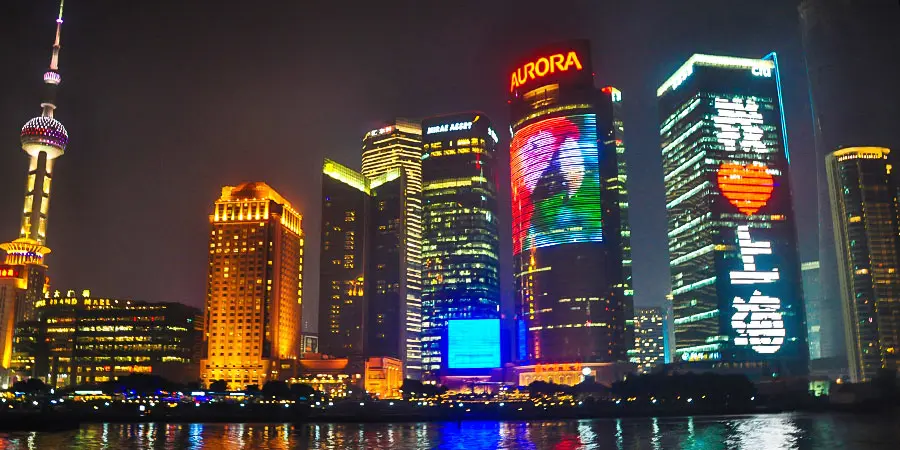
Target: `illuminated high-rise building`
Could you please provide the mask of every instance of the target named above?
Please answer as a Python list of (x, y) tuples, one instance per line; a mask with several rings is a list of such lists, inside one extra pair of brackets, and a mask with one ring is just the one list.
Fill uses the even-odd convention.
[(63, 155), (68, 143), (68, 135), (64, 126), (54, 118), (56, 106), (56, 90), (61, 81), (58, 65), (64, 0), (61, 1), (56, 26), (56, 33), (49, 67), (43, 76), (45, 88), (40, 115), (28, 121), (21, 130), (21, 148), (30, 157), (26, 180), (25, 197), (19, 237), (14, 241), (0, 244), (0, 248), (6, 253), (5, 262), (0, 268), (0, 378), (5, 379), (11, 363), (13, 336), (16, 322), (33, 320), (34, 303), (39, 300), (47, 289), (47, 268), (43, 258), (51, 251), (46, 245), (47, 222), (54, 160)]
[(615, 147), (615, 159), (611, 158), (607, 164), (615, 163), (616, 170), (614, 178), (609, 171), (603, 172), (604, 180), (604, 188), (607, 197), (617, 199), (615, 205), (606, 204), (605, 214), (607, 221), (617, 224), (618, 253), (614, 259), (622, 261), (622, 272), (619, 284), (614, 285), (617, 295), (621, 295), (625, 302), (625, 311), (633, 311), (632, 257), (631, 244), (631, 233), (627, 184), (627, 170), (625, 154), (623, 115), (622, 106), (622, 93), (616, 87), (608, 86), (601, 89), (604, 99), (610, 99), (600, 103), (608, 112), (600, 116), (612, 119), (612, 126), (606, 130), (607, 134), (604, 141), (606, 148)]
[(282, 378), (281, 368), (292, 364), (300, 355), (303, 250), (304, 240), (300, 214), (276, 191), (263, 182), (250, 182), (223, 187), (221, 197), (216, 201), (210, 218), (211, 226), (209, 245), (208, 291), (204, 314), (203, 358), (201, 362), (201, 380), (205, 384), (218, 380), (226, 380), (230, 389), (242, 389), (247, 385), (262, 385), (267, 381)]
[(900, 147), (900, 135), (895, 129), (900, 119), (900, 59), (895, 56), (900, 42), (900, 6), (896, 0), (802, 0), (799, 5), (799, 21), (809, 88), (809, 105), (812, 113), (816, 152), (818, 212), (820, 295), (806, 299), (807, 307), (817, 310), (820, 324), (820, 357), (846, 361), (839, 270), (835, 253), (834, 226), (831, 216), (825, 156), (839, 148), (858, 145), (872, 145), (896, 149)]
[(891, 179), (891, 165), (888, 160), (890, 149), (878, 147), (851, 147), (837, 150), (826, 156), (826, 162), (840, 282), (849, 370), (851, 381), (865, 381), (873, 379), (882, 368), (896, 371), (900, 366), (900, 295), (900, 229), (898, 225), (897, 189)]
[(16, 336), (16, 350), (13, 363), (19, 379), (32, 377), (41, 379), (53, 388), (109, 381), (134, 373), (160, 375), (170, 380), (184, 383), (196, 381), (198, 376), (200, 335), (203, 331), (199, 309), (178, 303), (151, 303), (94, 296), (89, 290), (56, 290), (35, 303), (35, 314), (40, 320), (19, 323)]
[(810, 359), (818, 359), (823, 357), (822, 344), (822, 327), (821, 294), (822, 296), (820, 273), (820, 261), (809, 261), (801, 263), (802, 282), (806, 313)]
[(510, 148), (514, 266), (518, 312), (516, 358), (521, 364), (564, 362), (624, 362), (632, 345), (625, 330), (626, 320), (631, 318), (630, 251), (625, 184), (623, 129), (616, 104), (621, 101), (622, 93), (612, 87), (597, 89), (594, 84), (588, 41), (570, 41), (539, 49), (520, 61), (511, 77), (509, 93), (513, 137)]
[(422, 320), (421, 313), (422, 259), (421, 255), (422, 241), (422, 168), (421, 127), (418, 122), (398, 118), (394, 123), (367, 133), (363, 138), (362, 159), (362, 174), (368, 178), (375, 179), (394, 169), (401, 169), (405, 179), (404, 190), (405, 213), (403, 219), (404, 234), (403, 238), (405, 269), (400, 282), (404, 287), (406, 297), (404, 301), (406, 336), (406, 346), (405, 369), (407, 378), (419, 378), (421, 370), (421, 326)]
[(365, 289), (365, 253), (368, 208), (370, 191), (366, 177), (326, 158), (323, 169), (322, 229), (320, 259), (319, 321), (320, 351), (324, 354), (343, 358), (354, 357), (363, 357), (365, 335), (364, 322), (366, 316)]
[(744, 369), (753, 373), (800, 374), (807, 372), (808, 350), (799, 256), (789, 180), (789, 163), (777, 60), (774, 53), (761, 59), (694, 54), (657, 91), (660, 110), (660, 132), (668, 217), (668, 237), (673, 293), (675, 337), (675, 362), (713, 364), (720, 368)]
[(637, 371), (643, 373), (648, 373), (656, 366), (665, 363), (665, 340), (664, 313), (662, 308), (657, 307), (649, 308), (636, 308), (633, 321), (634, 337), (634, 348), (628, 351), (630, 361), (635, 364)]
[(405, 179), (400, 168), (392, 169), (373, 179), (326, 158), (323, 168), (323, 203), (320, 275), (319, 322), (319, 349), (321, 353), (341, 358), (349, 358), (360, 364), (366, 357), (387, 357), (402, 361), (406, 358), (406, 286), (402, 281), (406, 267), (404, 240)]
[(423, 275), (422, 298), (423, 311), (422, 362), (425, 370), (434, 375), (447, 366), (445, 338), (449, 319), (496, 319), (500, 317), (499, 261), (499, 235), (497, 217), (496, 162), (495, 149), (498, 139), (489, 119), (481, 112), (467, 112), (426, 118), (422, 123), (423, 137), (422, 173), (423, 177)]

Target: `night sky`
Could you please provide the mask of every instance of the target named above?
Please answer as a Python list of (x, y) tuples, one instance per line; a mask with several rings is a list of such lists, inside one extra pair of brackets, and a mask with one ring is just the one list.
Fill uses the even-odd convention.
[[(795, 1), (647, 0), (613, 1), (429, 1), (327, 2), (275, 1), (261, 2), (70, 0), (66, 8), (60, 67), (62, 80), (57, 117), (71, 133), (68, 150), (55, 167), (48, 237), (53, 289), (91, 289), (95, 295), (203, 305), (206, 287), (208, 215), (222, 185), (262, 179), (284, 195), (302, 212), (307, 236), (304, 304), (308, 323), (316, 324), (321, 168), (325, 156), (358, 169), (362, 135), (396, 116), (417, 117), (474, 109), (486, 112), (499, 131), (509, 128), (506, 94), (513, 61), (537, 46), (572, 38), (590, 38), (598, 86), (613, 84), (623, 91), (637, 305), (659, 305), (670, 288), (655, 89), (694, 52), (757, 57), (777, 50), (782, 71), (802, 260), (816, 259), (815, 162), (807, 86)], [(40, 111), (41, 76), (49, 61), (57, 5), (54, 0), (9, 0), (0, 5), (0, 240), (13, 240), (18, 234), (27, 158), (19, 148), (19, 127)], [(505, 306), (509, 307), (512, 289), (509, 211), (501, 206)], [(508, 169), (501, 171), (501, 205), (509, 205)], [(501, 133), (501, 164), (508, 167), (508, 133)]]

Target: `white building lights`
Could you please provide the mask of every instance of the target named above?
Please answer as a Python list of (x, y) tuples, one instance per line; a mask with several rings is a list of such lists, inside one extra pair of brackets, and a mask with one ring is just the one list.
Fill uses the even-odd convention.
[(771, 354), (777, 352), (782, 346), (786, 334), (781, 309), (781, 302), (779, 298), (762, 295), (759, 290), (755, 290), (749, 300), (745, 300), (740, 297), (734, 297), (733, 305), (736, 311), (733, 315), (731, 325), (738, 335), (733, 339), (736, 345), (750, 345), (754, 351), (764, 354)]
[(763, 153), (767, 152), (767, 147), (762, 140), (764, 133), (761, 127), (763, 123), (763, 116), (759, 111), (759, 104), (752, 98), (743, 99), (739, 97), (733, 98), (716, 97), (714, 105), (718, 114), (713, 116), (713, 121), (717, 130), (716, 135), (717, 141), (724, 146), (726, 151), (735, 151), (742, 150)]
[(730, 69), (749, 69), (754, 76), (770, 77), (775, 68), (775, 62), (772, 60), (700, 54), (694, 54), (665, 82), (658, 88), (657, 95), (659, 97), (663, 95), (668, 89), (676, 89), (693, 74), (694, 65)]
[(746, 224), (737, 227), (738, 242), (744, 270), (730, 272), (731, 284), (760, 284), (773, 283), (779, 279), (779, 274), (776, 268), (770, 271), (757, 271), (756, 256), (761, 255), (772, 255), (771, 242), (763, 241), (752, 241), (750, 237), (749, 228)]
[(657, 91), (660, 109), (660, 147), (663, 161), (674, 318), (674, 360), (688, 362), (722, 361), (725, 367), (755, 370), (760, 367), (770, 368), (773, 373), (804, 374), (809, 370), (795, 223), (792, 208), (787, 145), (777, 62), (773, 53), (759, 59), (695, 54), (676, 69)]
[[(749, 346), (758, 353), (769, 354), (777, 352), (783, 343), (786, 334), (780, 298), (762, 294), (760, 290), (755, 290), (748, 300), (738, 296), (734, 297), (732, 305), (735, 311), (732, 316), (731, 325), (736, 334), (734, 341), (735, 345)], [(743, 225), (737, 228), (738, 245), (743, 265), (743, 271), (730, 271), (731, 285), (764, 285), (773, 283), (781, 278), (776, 268), (769, 271), (759, 270), (757, 266), (757, 256), (772, 254), (771, 241), (753, 241), (750, 236), (749, 226)]]

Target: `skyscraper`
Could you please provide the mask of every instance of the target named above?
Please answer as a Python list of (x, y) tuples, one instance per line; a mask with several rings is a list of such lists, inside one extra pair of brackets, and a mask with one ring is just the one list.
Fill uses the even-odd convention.
[(676, 349), (673, 360), (684, 362), (714, 362), (718, 368), (741, 368), (756, 373), (806, 373), (808, 357), (805, 318), (797, 243), (788, 173), (789, 163), (777, 61), (774, 54), (758, 59), (695, 54), (687, 60), (657, 91), (660, 108), (660, 131), (666, 193), (670, 263), (672, 279)]
[(823, 357), (822, 342), (821, 336), (822, 332), (821, 305), (821, 298), (822, 292), (821, 288), (820, 267), (819, 261), (809, 261), (801, 264), (803, 292), (804, 296), (807, 324), (810, 359), (818, 359)]
[(850, 378), (854, 381), (871, 380), (882, 367), (896, 372), (900, 358), (900, 268), (897, 190), (890, 177), (891, 167), (888, 161), (889, 149), (877, 147), (852, 147), (837, 150), (828, 155), (826, 161), (836, 246)]
[(279, 379), (282, 362), (288, 364), (299, 357), (300, 350), (302, 283), (302, 269), (304, 241), (300, 214), (276, 191), (263, 182), (248, 182), (233, 186), (223, 187), (221, 196), (215, 203), (210, 219), (208, 293), (204, 314), (203, 358), (201, 362), (201, 380), (206, 384), (219, 380), (226, 380), (230, 389), (242, 389), (247, 385), (262, 385), (268, 380)]
[(357, 172), (326, 159), (323, 168), (323, 199), (320, 262), (319, 330), (320, 351), (324, 354), (340, 357), (363, 357), (364, 337), (363, 321), (366, 316), (365, 307), (366, 238), (369, 188), (367, 179)]
[(630, 356), (630, 361), (635, 364), (636, 369), (642, 373), (649, 373), (657, 365), (665, 363), (664, 313), (662, 307), (652, 307), (650, 308), (636, 308), (633, 321), (634, 327), (634, 348), (628, 352)]
[(0, 244), (0, 248), (6, 253), (5, 263), (0, 266), (0, 373), (0, 378), (5, 379), (11, 363), (13, 335), (16, 322), (33, 320), (34, 305), (47, 289), (47, 269), (43, 258), (51, 251), (46, 245), (47, 222), (54, 161), (63, 155), (68, 143), (68, 135), (64, 126), (54, 118), (56, 106), (56, 90), (61, 81), (58, 65), (64, 1), (61, 0), (56, 25), (56, 33), (49, 67), (43, 76), (45, 88), (40, 115), (28, 121), (21, 130), (21, 148), (30, 157), (26, 181), (24, 205), (19, 238), (14, 241)]
[(453, 319), (498, 319), (500, 314), (499, 261), (499, 241), (497, 215), (495, 145), (499, 141), (489, 119), (481, 112), (467, 112), (426, 118), (422, 123), (423, 137), (422, 165), (423, 183), (423, 284), (422, 293), (423, 315), (423, 368), (433, 374), (447, 367), (446, 348), (447, 321)]
[(821, 294), (815, 307), (820, 311), (821, 357), (845, 357), (839, 281), (832, 220), (827, 220), (831, 215), (824, 156), (839, 148), (860, 145), (875, 145), (890, 148), (900, 148), (900, 137), (895, 130), (896, 123), (900, 122), (900, 89), (896, 81), (900, 76), (900, 60), (895, 57), (900, 41), (900, 4), (895, 0), (803, 0), (799, 6), (801, 35), (810, 90), (810, 99), (815, 137), (818, 190), (819, 246)]
[[(612, 119), (612, 127), (608, 128), (604, 143), (607, 148), (615, 147), (615, 157), (608, 158), (606, 163), (608, 168), (615, 163), (615, 178), (605, 178), (606, 197), (616, 200), (615, 204), (606, 203), (604, 213), (607, 220), (617, 226), (618, 234), (612, 238), (617, 239), (617, 244), (614, 248), (617, 252), (614, 256), (614, 260), (622, 260), (622, 266), (621, 283), (613, 286), (626, 303), (624, 310), (629, 311), (633, 310), (632, 257), (631, 246), (631, 231), (629, 217), (629, 206), (627, 184), (627, 170), (625, 154), (623, 115), (622, 108), (622, 92), (612, 86), (607, 86), (601, 89), (604, 101), (601, 103), (608, 113), (600, 116)], [(612, 171), (608, 169), (602, 172), (605, 176)]]
[(320, 291), (319, 346), (321, 353), (343, 358), (352, 358), (356, 364), (369, 357), (387, 357), (402, 360), (406, 359), (406, 284), (401, 282), (406, 268), (404, 239), (405, 179), (400, 168), (392, 169), (373, 179), (367, 177), (333, 161), (326, 159), (323, 166), (323, 205)]
[(617, 150), (624, 152), (621, 123), (615, 117), (621, 93), (613, 88), (597, 89), (594, 85), (588, 41), (569, 41), (539, 49), (521, 60), (512, 74), (509, 91), (513, 137), (510, 148), (511, 158), (513, 249), (518, 314), (516, 359), (523, 363), (576, 362), (624, 362), (632, 345), (626, 338), (625, 323), (632, 315), (627, 275), (630, 264), (623, 255), (630, 253), (625, 224), (627, 203)]
[(422, 169), (421, 128), (419, 123), (406, 119), (398, 119), (392, 124), (369, 132), (363, 137), (362, 160), (362, 174), (368, 178), (374, 179), (393, 169), (401, 169), (406, 180), (404, 190), (405, 201), (404, 230), (404, 247), (405, 272), (400, 282), (404, 287), (406, 295), (405, 302), (406, 349), (405, 368), (407, 377), (418, 378), (421, 371), (421, 311), (422, 261), (421, 257), (422, 235)]

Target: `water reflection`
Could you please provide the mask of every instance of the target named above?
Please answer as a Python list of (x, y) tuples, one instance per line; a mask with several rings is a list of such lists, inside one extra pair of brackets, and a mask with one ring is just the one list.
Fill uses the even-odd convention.
[(87, 425), (76, 431), (57, 433), (0, 433), (0, 450), (59, 448), (100, 449), (210, 448), (218, 450), (265, 448), (382, 449), (428, 448), (474, 450), (481, 449), (655, 449), (735, 449), (895, 449), (896, 431), (900, 425), (900, 417), (781, 414), (775, 415), (562, 421), (500, 422), (483, 421), (435, 423), (359, 424), (108, 424)]

